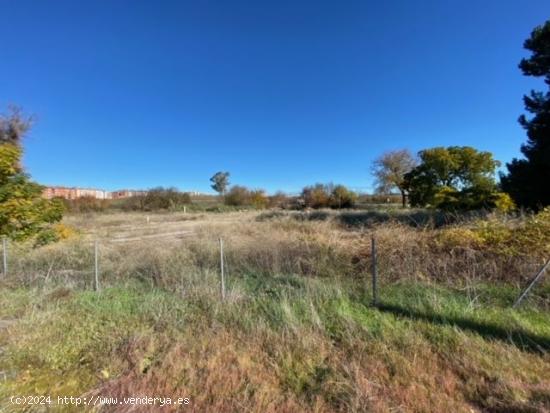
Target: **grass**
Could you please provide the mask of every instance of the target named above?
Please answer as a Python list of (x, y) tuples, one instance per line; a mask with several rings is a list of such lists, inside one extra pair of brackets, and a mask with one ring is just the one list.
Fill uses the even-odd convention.
[[(21, 411), (7, 401), (9, 395), (94, 396), (137, 396), (190, 397), (192, 411), (310, 412), (357, 411), (543, 412), (550, 410), (550, 322), (548, 282), (537, 286), (536, 292), (517, 311), (509, 308), (525, 279), (481, 274), (481, 268), (496, 268), (489, 255), (480, 263), (481, 252), (470, 256), (479, 273), (458, 264), (460, 259), (441, 249), (415, 249), (444, 230), (410, 228), (392, 222), (368, 228), (341, 227), (339, 222), (298, 220), (284, 216), (255, 221), (256, 213), (172, 221), (193, 228), (194, 238), (114, 246), (103, 243), (101, 253), (102, 292), (90, 291), (90, 254), (85, 237), (32, 251), (24, 250), (10, 262), (11, 274), (0, 284), (0, 319), (16, 321), (0, 331), (0, 369), (6, 377), (0, 384), (0, 411)], [(381, 257), (380, 305), (372, 308), (368, 274), (368, 241), (372, 232), (378, 237)], [(108, 234), (131, 225), (131, 219), (143, 216), (91, 216), (78, 226), (87, 232), (97, 226)], [(220, 301), (216, 239), (220, 234), (226, 242), (229, 280), (227, 300)], [(63, 406), (54, 411), (83, 411), (82, 406)], [(128, 411), (110, 406), (103, 411)]]
[[(2, 317), (20, 320), (1, 333), (1, 369), (9, 373), (2, 387), (2, 398), (12, 394), (35, 394), (66, 395), (101, 394), (121, 397), (142, 394), (190, 397), (194, 410), (341, 411), (387, 410), (427, 411), (485, 409), (497, 411), (505, 406), (520, 411), (544, 411), (550, 401), (550, 315), (533, 304), (519, 311), (472, 302), (467, 292), (425, 285), (402, 283), (383, 290), (380, 308), (371, 308), (369, 295), (356, 285), (314, 280), (299, 276), (275, 277), (264, 283), (256, 276), (233, 279), (227, 301), (220, 302), (217, 285), (213, 276), (194, 286), (185, 297), (138, 283), (110, 287), (99, 293), (58, 288), (51, 291), (32, 289), (2, 290)], [(509, 287), (490, 287), (485, 292), (494, 302), (510, 294)], [(11, 411), (12, 406), (5, 404), (2, 411)]]

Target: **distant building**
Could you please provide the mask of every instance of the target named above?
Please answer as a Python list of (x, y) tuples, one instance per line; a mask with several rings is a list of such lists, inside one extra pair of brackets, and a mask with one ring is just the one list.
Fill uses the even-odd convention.
[(109, 199), (112, 197), (111, 196), (110, 192), (102, 190), (85, 188), (75, 188), (76, 194), (76, 198), (89, 197), (91, 197), (97, 199)]
[(47, 199), (57, 198), (56, 197), (72, 200), (84, 197), (91, 197), (97, 199), (117, 199), (126, 198), (139, 195), (145, 195), (148, 191), (120, 190), (111, 192), (99, 189), (86, 188), (54, 186), (49, 186), (44, 188), (43, 193), (43, 197)]
[(43, 191), (43, 198), (50, 199), (58, 197), (66, 199), (76, 199), (77, 195), (76, 194), (76, 188), (58, 187), (45, 187)]
[(127, 198), (137, 196), (146, 195), (148, 191), (129, 190), (123, 189), (125, 190), (120, 190), (114, 191), (110, 193), (112, 199), (116, 199)]

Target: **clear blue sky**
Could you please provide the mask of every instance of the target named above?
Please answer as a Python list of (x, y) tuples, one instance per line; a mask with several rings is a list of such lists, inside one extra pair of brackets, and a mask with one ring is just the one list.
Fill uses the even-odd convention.
[(526, 137), (516, 120), (523, 111), (522, 96), (532, 88), (542, 88), (542, 82), (523, 77), (516, 65), (526, 53), (521, 45), (533, 28), (550, 17), (549, 0), (266, 1), (142, 1), (130, 0), (56, 1), (0, 0), (0, 108), (12, 102), (37, 115), (37, 122), (26, 142), (25, 166), (38, 183), (113, 188), (146, 188), (157, 185), (176, 186), (185, 190), (209, 190), (209, 177), (218, 170), (230, 170), (232, 183), (275, 190), (297, 191), (306, 184), (331, 181), (369, 190), (371, 186), (370, 162), (385, 150), (407, 147), (413, 151), (440, 145), (469, 145), (492, 152), (503, 162), (519, 155), (519, 147)]

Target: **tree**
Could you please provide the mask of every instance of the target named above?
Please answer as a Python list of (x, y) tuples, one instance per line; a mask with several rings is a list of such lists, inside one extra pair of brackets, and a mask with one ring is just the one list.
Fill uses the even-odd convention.
[(0, 144), (11, 144), (20, 147), (22, 139), (32, 125), (33, 121), (33, 117), (24, 115), (19, 107), (12, 105), (8, 106), (8, 113), (0, 115)]
[(331, 207), (332, 208), (350, 208), (354, 206), (358, 196), (343, 185), (325, 184), (317, 183), (316, 185), (304, 187), (302, 191), (301, 197), (305, 206), (314, 209)]
[(228, 172), (222, 172), (220, 171), (213, 175), (210, 179), (212, 183), (211, 188), (213, 189), (221, 195), (223, 196), (225, 193), (229, 184), (229, 179), (230, 173)]
[(160, 187), (156, 187), (147, 191), (146, 195), (143, 196), (142, 209), (147, 211), (162, 210), (160, 209), (173, 210), (180, 209), (185, 205), (191, 204), (192, 200), (189, 194), (180, 191), (173, 187), (168, 188)]
[(499, 162), (494, 160), (491, 153), (478, 151), (471, 147), (437, 147), (419, 152), (420, 164), (405, 175), (405, 187), (409, 192), (411, 206), (428, 206), (450, 210), (468, 210), (484, 208), (492, 209), (500, 205), (504, 205), (502, 193), (498, 192), (494, 176), (495, 168), (499, 166)]
[(264, 190), (260, 189), (251, 190), (243, 186), (235, 185), (229, 190), (225, 196), (224, 200), (226, 205), (235, 206), (252, 206), (257, 209), (262, 209), (267, 207), (269, 200)]
[(263, 209), (267, 207), (269, 203), (269, 199), (267, 196), (265, 191), (261, 189), (255, 189), (257, 190), (252, 190), (250, 194), (250, 203), (254, 208), (259, 209)]
[(234, 185), (227, 193), (224, 198), (225, 204), (231, 206), (241, 206), (248, 205), (250, 200), (250, 190), (244, 186)]
[(357, 197), (356, 193), (351, 191), (343, 185), (337, 185), (333, 187), (330, 198), (330, 207), (339, 209), (343, 208), (352, 208), (355, 204)]
[(323, 208), (329, 206), (330, 196), (330, 192), (325, 184), (317, 183), (316, 185), (304, 187), (302, 191), (301, 197), (303, 200), (305, 206), (309, 208)]
[(405, 185), (405, 175), (409, 172), (416, 166), (417, 162), (414, 156), (407, 149), (390, 151), (383, 154), (373, 162), (372, 172), (376, 179), (376, 192), (384, 194), (389, 194), (392, 190), (396, 189), (400, 192), (402, 199), (402, 205), (404, 209), (406, 206), (407, 193)]
[(277, 191), (275, 194), (268, 197), (269, 203), (269, 207), (274, 208), (284, 208), (282, 209), (288, 208), (290, 203), (291, 203), (291, 199), (288, 195), (281, 191)]
[(529, 96), (525, 95), (524, 100), (525, 109), (534, 116), (530, 120), (524, 115), (520, 115), (519, 122), (527, 132), (527, 142), (521, 146), (521, 151), (525, 158), (520, 160), (516, 158), (507, 164), (508, 175), (501, 175), (501, 185), (504, 191), (510, 194), (518, 205), (537, 210), (550, 204), (550, 20), (543, 25), (536, 27), (532, 32), (530, 37), (524, 42), (524, 47), (533, 53), (529, 58), (521, 60), (519, 67), (525, 76), (543, 77), (548, 88), (547, 92), (531, 91)]
[(48, 229), (49, 224), (59, 221), (62, 217), (63, 209), (62, 203), (56, 200), (47, 200), (42, 198), (43, 187), (31, 181), (21, 166), (22, 149), (21, 140), (30, 127), (33, 119), (23, 116), (19, 109), (11, 107), (8, 114), (0, 114), (0, 235), (7, 236), (13, 239), (25, 239), (37, 235)]

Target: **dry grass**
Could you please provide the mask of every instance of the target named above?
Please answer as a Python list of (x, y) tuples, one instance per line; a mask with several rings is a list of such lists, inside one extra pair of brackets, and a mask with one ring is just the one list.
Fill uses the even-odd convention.
[[(13, 246), (9, 275), (0, 288), (0, 318), (19, 320), (0, 330), (0, 368), (7, 376), (0, 389), (2, 399), (11, 394), (191, 397), (191, 405), (184, 410), (225, 412), (444, 411), (542, 412), (550, 410), (550, 329), (548, 284), (542, 285), (520, 311), (509, 309), (518, 287), (541, 259), (536, 248), (529, 254), (507, 255), (454, 234), (465, 225), (443, 228), (407, 225), (399, 220), (351, 226), (330, 212), (324, 218), (283, 214), (269, 217), (247, 212), (209, 215), (177, 214), (151, 215), (148, 225), (144, 214), (69, 217), (66, 223), (80, 229), (82, 236), (36, 250)], [(377, 308), (370, 307), (369, 276), (371, 235), (378, 240), (381, 277), (381, 305)], [(107, 238), (176, 230), (192, 230), (193, 236), (180, 239), (170, 237), (123, 243), (108, 243)], [(93, 253), (91, 238), (101, 234), (101, 294), (91, 292)], [(229, 294), (225, 302), (220, 301), (218, 236), (225, 239)], [(102, 412), (178, 411), (173, 408), (104, 406)], [(18, 411), (2, 401), (1, 411)], [(66, 411), (83, 411), (68, 406)], [(523, 224), (515, 222), (515, 231)]]
[[(366, 277), (371, 265), (370, 237), (377, 238), (380, 281), (390, 283), (400, 280), (436, 281), (455, 286), (490, 281), (503, 281), (522, 286), (544, 262), (550, 252), (550, 231), (538, 222), (527, 221), (525, 232), (517, 221), (502, 223), (484, 220), (439, 228), (408, 225), (397, 219), (380, 223), (365, 221), (366, 225), (350, 226), (342, 223), (341, 214), (320, 211), (312, 215), (294, 214), (280, 214), (273, 217), (252, 212), (221, 214), (122, 214), (69, 217), (65, 223), (78, 229), (81, 236), (36, 250), (15, 246), (10, 255), (11, 278), (18, 284), (31, 285), (49, 280), (78, 285), (90, 285), (93, 267), (92, 242), (97, 237), (100, 241), (102, 283), (138, 278), (167, 288), (179, 285), (182, 272), (216, 271), (219, 265), (218, 238), (223, 238), (229, 273), (235, 276), (253, 273), (267, 275), (288, 274), (349, 279)], [(550, 229), (550, 217), (545, 217), (546, 226)], [(524, 243), (518, 241), (523, 233)], [(154, 234), (167, 234), (160, 237)]]

